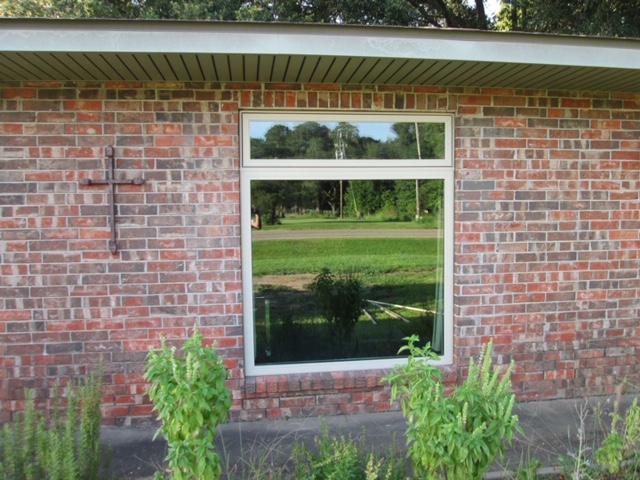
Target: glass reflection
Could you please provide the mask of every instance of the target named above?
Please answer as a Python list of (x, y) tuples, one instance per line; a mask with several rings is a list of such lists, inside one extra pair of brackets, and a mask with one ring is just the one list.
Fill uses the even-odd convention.
[(298, 121), (280, 122), (251, 120), (250, 125), (251, 159), (419, 159), (443, 159), (445, 154), (445, 126), (442, 122), (436, 123), (401, 122), (336, 122)]
[(256, 365), (395, 357), (406, 336), (417, 333), (423, 341), (431, 341), (436, 351), (442, 348), (443, 224), (443, 181), (438, 179), (372, 181), (366, 180), (285, 181), (273, 180), (252, 181), (251, 201), (261, 225), (252, 231), (252, 261)]

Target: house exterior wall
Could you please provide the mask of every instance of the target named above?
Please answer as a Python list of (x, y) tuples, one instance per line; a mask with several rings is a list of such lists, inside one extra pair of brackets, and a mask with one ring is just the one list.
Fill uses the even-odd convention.
[[(513, 389), (521, 399), (565, 398), (611, 393), (621, 382), (639, 384), (640, 324), (640, 95), (431, 87), (393, 87), (272, 84), (24, 82), (0, 85), (0, 423), (22, 408), (23, 388), (34, 388), (39, 399), (50, 397), (56, 381), (95, 371), (102, 362), (105, 381), (103, 407), (106, 423), (125, 425), (147, 422), (153, 417), (142, 374), (147, 349), (159, 346), (161, 334), (177, 344), (194, 324), (216, 345), (229, 371), (228, 387), (233, 391), (232, 420), (378, 411), (396, 408), (380, 383), (384, 370), (244, 377), (239, 188), (239, 112), (248, 109), (451, 112), (455, 115), (455, 206), (454, 365), (443, 367), (448, 385), (463, 379), (469, 357), (478, 353), (481, 343), (493, 337), (497, 362), (505, 364), (514, 359)], [(117, 186), (119, 253), (109, 253), (107, 186), (80, 186), (82, 178), (105, 178), (104, 146), (115, 144), (118, 177), (144, 177), (146, 184)]]

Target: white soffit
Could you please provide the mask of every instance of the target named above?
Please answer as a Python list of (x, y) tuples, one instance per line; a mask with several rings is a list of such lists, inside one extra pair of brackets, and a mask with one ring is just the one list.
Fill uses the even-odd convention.
[(18, 81), (25, 80), (269, 82), (428, 85), (540, 89), (640, 92), (640, 41), (633, 39), (611, 39), (465, 30), (301, 24), (158, 21), (58, 20), (0, 18), (0, 81)]

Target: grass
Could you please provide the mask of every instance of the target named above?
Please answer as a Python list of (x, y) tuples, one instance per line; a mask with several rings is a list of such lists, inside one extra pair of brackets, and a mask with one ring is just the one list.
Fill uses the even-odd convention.
[(378, 237), (374, 238), (328, 238), (265, 240), (253, 242), (253, 276), (281, 274), (318, 273), (325, 267), (334, 272), (356, 271), (362, 274), (377, 274), (421, 269), (432, 270), (436, 268), (438, 260), (437, 253), (437, 238), (405, 238)]

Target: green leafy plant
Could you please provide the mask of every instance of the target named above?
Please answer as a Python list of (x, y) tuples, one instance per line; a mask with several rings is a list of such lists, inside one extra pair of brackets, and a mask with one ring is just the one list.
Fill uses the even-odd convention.
[(295, 472), (294, 478), (298, 480), (401, 480), (405, 478), (404, 462), (400, 459), (394, 449), (390, 449), (386, 455), (379, 455), (371, 452), (367, 453), (364, 444), (364, 431), (360, 442), (356, 442), (352, 438), (343, 436), (329, 436), (327, 425), (322, 424), (320, 436), (315, 438), (316, 452), (312, 451), (302, 444), (298, 443), (294, 445), (292, 456)]
[(310, 286), (315, 295), (322, 314), (326, 319), (340, 341), (350, 340), (358, 320), (362, 312), (362, 285), (356, 274), (351, 272), (337, 277), (333, 275), (329, 269), (325, 267)]
[(494, 460), (497, 454), (503, 457), (505, 445), (511, 442), (514, 429), (520, 431), (517, 415), (512, 414), (516, 396), (509, 393), (513, 362), (500, 380), (498, 370), (493, 370), (491, 363), (492, 341), (483, 346), (477, 363), (471, 358), (468, 376), (463, 384), (455, 388), (449, 396), (445, 395), (440, 370), (430, 362), (439, 358), (428, 344), (423, 347), (418, 346), (419, 338), (414, 335), (404, 339), (408, 342), (399, 352), (409, 351), (407, 363), (398, 367), (383, 379), (391, 385), (391, 400), (400, 399), (401, 408), (408, 424), (406, 434), (408, 445), (408, 455), (412, 458), (416, 478), (446, 478), (450, 480), (463, 480), (480, 479), (484, 471)]
[(533, 458), (529, 458), (526, 462), (522, 462), (517, 469), (514, 476), (513, 475), (513, 480), (535, 480), (539, 478), (537, 471), (541, 466), (541, 462), (537, 459)]
[(10, 424), (5, 424), (0, 433), (0, 480), (94, 480), (106, 477), (109, 469), (109, 455), (104, 455), (99, 439), (100, 432), (102, 383), (101, 376), (92, 375), (74, 389), (69, 384), (65, 390), (66, 406), (62, 408), (58, 385), (54, 389), (54, 400), (51, 415), (48, 420), (43, 412), (36, 409), (32, 390), (25, 390), (25, 412)]
[(317, 453), (315, 454), (301, 444), (294, 445), (293, 457), (297, 476), (300, 480), (317, 480), (339, 478), (346, 480), (355, 480), (360, 470), (357, 445), (349, 438), (342, 437), (330, 439), (327, 428), (324, 424), (321, 429), (321, 436), (315, 438)]
[[(148, 355), (145, 370), (145, 379), (151, 382), (148, 394), (156, 409), (161, 426), (156, 434), (162, 433), (168, 444), (168, 451), (166, 459), (173, 480), (191, 479), (213, 479), (220, 478), (222, 471), (220, 459), (214, 450), (213, 443), (218, 425), (226, 420), (231, 403), (231, 395), (225, 384), (227, 373), (220, 356), (215, 352), (214, 348), (203, 345), (203, 337), (194, 326), (193, 335), (185, 341), (181, 349), (182, 355), (178, 357), (175, 347), (169, 347), (163, 338), (159, 351), (151, 350)], [(155, 478), (164, 478), (158, 471)]]
[(602, 467), (606, 468), (611, 475), (617, 475), (621, 478), (629, 479), (634, 478), (640, 478), (640, 407), (636, 397), (623, 417), (619, 410), (619, 399), (617, 399), (611, 417), (611, 429), (600, 447), (595, 453), (596, 462)]

